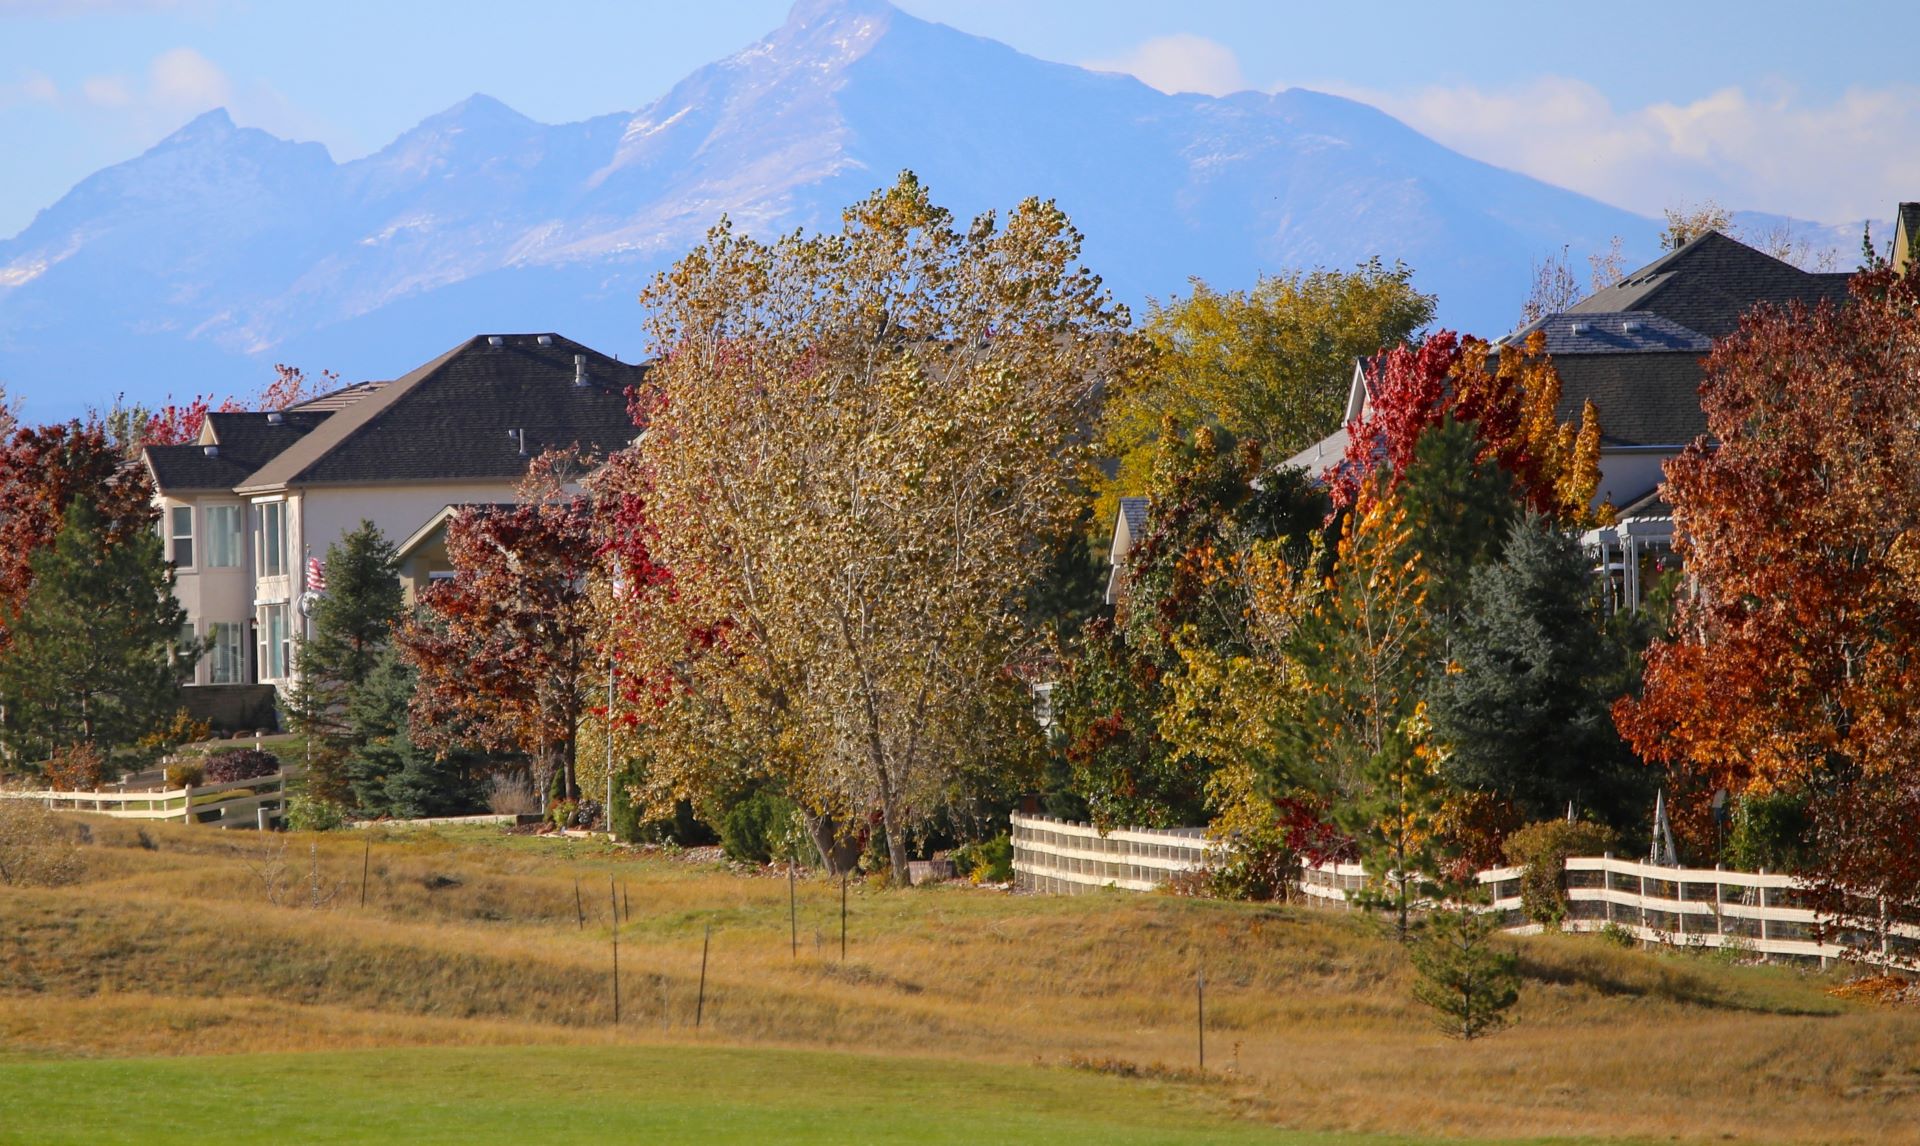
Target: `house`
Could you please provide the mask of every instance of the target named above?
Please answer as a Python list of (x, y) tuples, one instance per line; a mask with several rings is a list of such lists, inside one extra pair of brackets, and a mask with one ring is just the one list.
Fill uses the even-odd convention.
[[(643, 372), (556, 334), (476, 336), (391, 382), (359, 384), (283, 411), (209, 413), (196, 443), (146, 448), (168, 554), (177, 568), (176, 592), (195, 635), (209, 646), (190, 683), (206, 690), (287, 686), (294, 679), (294, 645), (304, 630), (304, 564), (367, 520), (397, 544), (413, 537), (458, 504), (511, 502), (532, 458), (547, 449), (575, 447), (598, 453), (621, 449), (636, 436), (626, 397)], [(215, 704), (212, 691), (195, 698), (189, 689), (190, 709)]]
[[(1542, 332), (1563, 386), (1556, 415), (1563, 421), (1576, 420), (1586, 400), (1595, 403), (1602, 432), (1598, 500), (1615, 508), (1615, 523), (1584, 538), (1614, 579), (1616, 605), (1636, 608), (1657, 570), (1671, 560), (1673, 522), (1660, 494), (1664, 464), (1707, 430), (1697, 391), (1704, 377), (1702, 362), (1714, 340), (1733, 332), (1746, 312), (1759, 303), (1813, 305), (1844, 300), (1850, 273), (1808, 272), (1717, 232), (1707, 232), (1559, 313), (1541, 318), (1500, 340), (1501, 345)], [(1344, 427), (1367, 413), (1369, 399), (1366, 362), (1355, 364), (1342, 428), (1286, 461), (1319, 475), (1345, 457), (1349, 438)], [(1920, 245), (1920, 204), (1904, 203), (1899, 206), (1891, 255), (1901, 269)], [(1115, 566), (1107, 600), (1115, 599), (1126, 551), (1140, 537), (1146, 517), (1143, 508), (1121, 514), (1115, 525)]]

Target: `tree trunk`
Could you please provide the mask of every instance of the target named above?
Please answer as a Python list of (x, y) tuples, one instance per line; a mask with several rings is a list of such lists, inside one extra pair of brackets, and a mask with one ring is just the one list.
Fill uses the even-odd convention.
[(896, 801), (890, 790), (882, 790), (882, 814), (887, 840), (891, 870), (890, 883), (897, 888), (910, 886), (908, 871), (908, 856), (903, 825), (900, 824), (896, 808)]
[(830, 875), (836, 876), (852, 872), (857, 865), (860, 851), (857, 839), (843, 836), (839, 826), (829, 815), (817, 815), (803, 808), (802, 815), (806, 829), (821, 858), (824, 869)]

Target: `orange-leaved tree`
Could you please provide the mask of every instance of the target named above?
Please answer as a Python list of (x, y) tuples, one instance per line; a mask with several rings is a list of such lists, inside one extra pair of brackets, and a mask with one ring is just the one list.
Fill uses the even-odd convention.
[[(1637, 752), (1667, 766), (1684, 797), (1675, 804), (1676, 826), (1699, 840), (1707, 834), (1705, 800), (1715, 788), (1757, 794), (1775, 790), (1838, 791), (1907, 767), (1920, 747), (1920, 425), (1913, 413), (1920, 385), (1920, 282), (1880, 268), (1855, 277), (1847, 306), (1759, 308), (1710, 355), (1701, 395), (1709, 432), (1667, 466), (1667, 495), (1674, 508), (1677, 546), (1694, 589), (1678, 600), (1671, 636), (1648, 649), (1643, 693), (1616, 705), (1616, 721)], [(1893, 830), (1891, 824), (1827, 822), (1821, 833)], [(1827, 806), (1836, 815), (1870, 805), (1844, 798)]]

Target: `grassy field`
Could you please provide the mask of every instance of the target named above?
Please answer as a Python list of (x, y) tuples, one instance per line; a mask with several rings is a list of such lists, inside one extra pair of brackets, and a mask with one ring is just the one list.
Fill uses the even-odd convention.
[[(306, 1140), (514, 1140), (586, 1138), (831, 1141), (1343, 1141), (1512, 1140), (1884, 1142), (1910, 1135), (1920, 1116), (1920, 1016), (1835, 1000), (1832, 979), (1784, 967), (1739, 967), (1700, 956), (1622, 951), (1594, 938), (1542, 937), (1519, 942), (1526, 979), (1512, 1029), (1466, 1046), (1442, 1039), (1410, 1000), (1404, 954), (1369, 918), (1338, 912), (1145, 896), (1023, 897), (974, 889), (852, 890), (848, 959), (839, 960), (838, 885), (801, 881), (799, 955), (789, 945), (786, 882), (583, 844), (448, 829), (377, 836), (282, 836), (95, 821), (85, 880), (66, 888), (0, 891), (0, 1141), (157, 1141), (208, 1134)], [(1208, 1075), (1194, 1072), (1192, 973), (1204, 962), (1208, 981)], [(612, 1023), (610, 878), (620, 903), (621, 1024)], [(713, 928), (701, 1028), (694, 1030), (703, 936)]]

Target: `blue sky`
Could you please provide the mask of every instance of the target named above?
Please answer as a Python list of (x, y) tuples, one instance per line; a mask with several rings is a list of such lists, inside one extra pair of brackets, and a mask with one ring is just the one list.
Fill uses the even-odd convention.
[[(1619, 2), (1603, 7), (1525, 3), (1286, 3), (1243, 0), (897, 0), (903, 10), (998, 40), (1042, 58), (1132, 72), (1160, 88), (1214, 92), (1304, 86), (1365, 98), (1456, 149), (1643, 212), (1701, 199), (1828, 222), (1889, 217), (1896, 199), (1920, 199), (1920, 91), (1912, 63), (1910, 10), (1896, 3)], [(785, 19), (787, 0), (709, 0), (705, 3), (413, 2), (270, 3), (265, 0), (0, 0), (0, 228), (8, 237), (90, 171), (135, 155), (204, 109), (226, 105), (240, 123), (326, 144), (338, 160), (357, 157), (476, 90), (485, 92), (550, 123), (643, 106), (691, 69), (743, 47)]]

